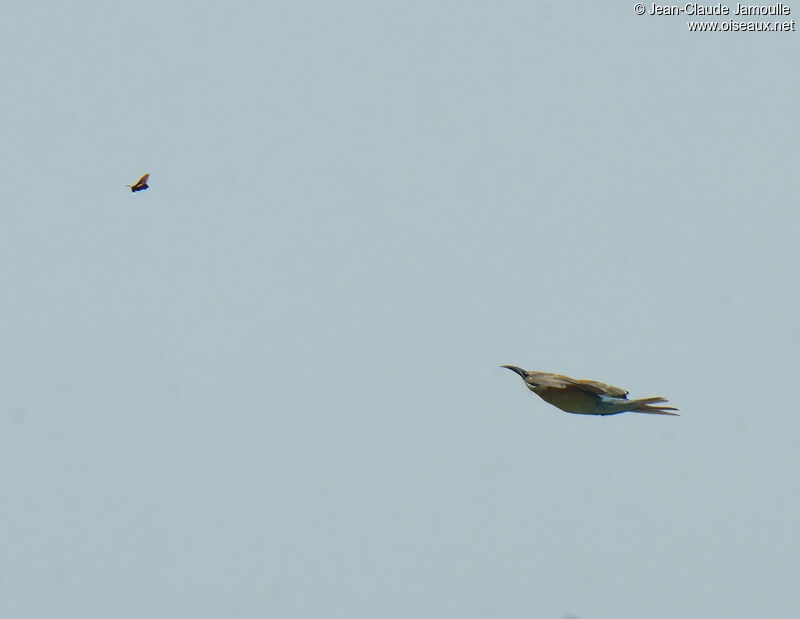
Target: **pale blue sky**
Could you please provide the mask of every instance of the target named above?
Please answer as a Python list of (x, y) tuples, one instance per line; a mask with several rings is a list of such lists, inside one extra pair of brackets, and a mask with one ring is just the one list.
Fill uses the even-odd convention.
[[(800, 227), (796, 191), (800, 78), (797, 34), (689, 34), (685, 17), (636, 17), (631, 4), (555, 3), (139, 3), (125, 6), (91, 2), (9, 5), (0, 21), (2, 156), (0, 268), (0, 616), (23, 618), (536, 618), (634, 619), (793, 617), (797, 608), (800, 416), (797, 406)], [(663, 395), (682, 410), (679, 419), (632, 415), (598, 418), (563, 414), (529, 393), (503, 363), (611, 382), (640, 396)], [(151, 172), (150, 190), (132, 195), (124, 186)]]

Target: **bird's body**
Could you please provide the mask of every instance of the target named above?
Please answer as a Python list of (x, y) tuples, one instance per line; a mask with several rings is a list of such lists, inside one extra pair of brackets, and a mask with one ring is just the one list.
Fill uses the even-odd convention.
[(527, 371), (516, 366), (504, 365), (503, 367), (513, 371), (522, 377), (527, 387), (548, 403), (566, 412), (578, 414), (599, 415), (603, 416), (631, 412), (666, 415), (677, 415), (676, 408), (662, 405), (668, 401), (662, 397), (653, 397), (629, 400), (627, 390), (596, 381), (571, 378), (563, 375), (534, 371)]
[(149, 178), (149, 173), (143, 175), (137, 182), (132, 185), (127, 185), (131, 190), (131, 192), (136, 192), (148, 189), (149, 185), (148, 186), (147, 182)]

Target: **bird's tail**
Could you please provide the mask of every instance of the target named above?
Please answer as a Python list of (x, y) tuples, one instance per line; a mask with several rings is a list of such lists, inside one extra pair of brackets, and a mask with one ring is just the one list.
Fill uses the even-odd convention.
[(668, 402), (667, 398), (659, 397), (648, 397), (631, 401), (638, 406), (629, 410), (633, 412), (652, 414), (669, 415), (679, 416), (679, 413), (669, 411), (677, 411), (677, 408), (666, 406), (651, 406), (651, 404), (658, 404)]

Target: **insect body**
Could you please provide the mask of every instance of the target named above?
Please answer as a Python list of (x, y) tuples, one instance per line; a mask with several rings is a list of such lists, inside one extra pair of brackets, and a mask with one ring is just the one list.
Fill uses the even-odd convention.
[(148, 189), (148, 185), (147, 182), (149, 177), (149, 173), (144, 175), (137, 181), (132, 185), (126, 185), (131, 188), (131, 192), (136, 192)]

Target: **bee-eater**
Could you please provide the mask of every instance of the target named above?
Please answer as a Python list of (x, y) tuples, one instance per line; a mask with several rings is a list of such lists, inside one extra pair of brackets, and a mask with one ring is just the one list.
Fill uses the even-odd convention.
[(608, 384), (590, 380), (575, 379), (557, 374), (535, 371), (528, 371), (512, 365), (503, 365), (502, 367), (512, 370), (522, 378), (528, 388), (548, 403), (566, 412), (578, 414), (597, 415), (613, 415), (626, 412), (632, 412), (665, 415), (678, 415), (677, 408), (660, 405), (669, 401), (662, 397), (652, 397), (628, 400), (628, 391)]

